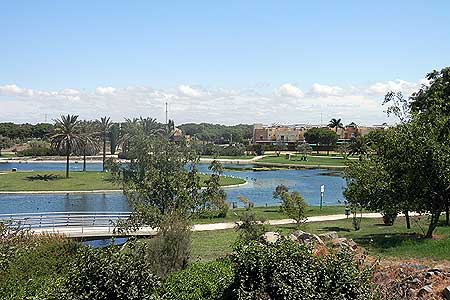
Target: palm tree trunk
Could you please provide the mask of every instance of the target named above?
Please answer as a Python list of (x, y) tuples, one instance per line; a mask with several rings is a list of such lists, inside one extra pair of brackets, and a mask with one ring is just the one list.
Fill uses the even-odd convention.
[(86, 172), (86, 149), (84, 146), (83, 151), (83, 172)]
[(105, 166), (106, 156), (106, 133), (104, 133), (103, 138), (103, 165), (102, 169), (104, 173), (105, 170)]
[(448, 226), (450, 225), (450, 214), (449, 199), (446, 199), (445, 206), (446, 218), (445, 225)]
[(69, 162), (70, 158), (70, 145), (67, 145), (66, 154), (66, 178), (69, 178), (69, 168), (70, 160)]

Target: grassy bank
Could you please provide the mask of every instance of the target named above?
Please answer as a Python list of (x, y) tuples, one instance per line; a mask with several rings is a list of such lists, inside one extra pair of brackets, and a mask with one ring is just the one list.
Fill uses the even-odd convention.
[[(280, 211), (280, 208), (276, 206), (271, 206), (267, 207), (256, 207), (253, 209), (258, 218), (262, 218), (266, 220), (271, 220), (288, 219), (288, 216)], [(210, 218), (198, 219), (194, 220), (195, 224), (222, 223), (223, 222), (236, 222), (239, 220), (239, 216), (246, 210), (243, 208), (238, 208), (236, 209), (230, 209), (227, 214), (226, 218)], [(321, 209), (317, 206), (309, 206), (306, 210), (306, 216), (317, 216), (324, 215), (343, 214), (345, 211), (345, 207), (341, 206), (325, 206)]]
[[(121, 188), (110, 181), (110, 174), (99, 172), (70, 172), (70, 178), (65, 178), (64, 172), (58, 171), (44, 172), (6, 172), (0, 175), (0, 191), (6, 192), (27, 191), (80, 191), (103, 190), (116, 190)], [(233, 185), (245, 183), (245, 180), (237, 178), (225, 177), (221, 177), (220, 182), (221, 185)], [(55, 179), (47, 181), (41, 180), (34, 180), (31, 178), (39, 174), (40, 175), (51, 174), (56, 175)], [(203, 181), (208, 176), (200, 174)]]
[[(440, 226), (436, 230), (434, 239), (426, 240), (421, 238), (421, 231), (420, 227), (425, 225), (424, 221), (417, 222), (410, 230), (406, 229), (404, 218), (399, 218), (393, 226), (385, 226), (381, 219), (363, 219), (361, 228), (358, 232), (353, 229), (351, 219), (344, 220), (310, 223), (305, 224), (300, 228), (301, 230), (317, 234), (329, 231), (334, 231), (338, 232), (339, 236), (352, 239), (374, 256), (402, 258), (410, 258), (440, 260), (450, 260), (450, 227)], [(224, 255), (229, 254), (232, 250), (232, 245), (236, 240), (238, 235), (236, 230), (223, 230), (211, 232), (193, 232), (192, 251), (193, 259), (200, 258), (204, 260), (211, 260)], [(285, 234), (287, 234), (297, 229), (294, 225), (285, 225), (281, 226), (271, 226), (270, 231), (280, 231)]]
[(254, 158), (255, 156), (250, 155), (247, 155), (243, 156), (201, 156), (201, 158), (210, 159), (232, 159), (230, 160), (236, 159), (237, 161), (237, 159), (241, 160), (250, 159)]
[(344, 167), (348, 161), (342, 157), (323, 156), (317, 157), (319, 156), (308, 156), (307, 161), (301, 160), (302, 155), (292, 155), (290, 160), (286, 158), (286, 155), (281, 155), (279, 156), (267, 156), (257, 161), (263, 163), (286, 164), (310, 166), (331, 166)]

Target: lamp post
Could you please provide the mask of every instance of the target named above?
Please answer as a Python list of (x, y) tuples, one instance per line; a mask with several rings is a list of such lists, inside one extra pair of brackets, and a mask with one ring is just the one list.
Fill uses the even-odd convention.
[(320, 187), (320, 210), (322, 209), (323, 203), (323, 199), (325, 188), (326, 187), (322, 184)]

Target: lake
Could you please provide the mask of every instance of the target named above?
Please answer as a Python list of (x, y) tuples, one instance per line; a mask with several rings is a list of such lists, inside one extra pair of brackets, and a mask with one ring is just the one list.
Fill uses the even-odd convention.
[[(325, 184), (324, 205), (335, 205), (344, 200), (343, 191), (346, 185), (345, 180), (334, 171), (317, 169), (260, 171), (244, 170), (233, 170), (227, 169), (223, 174), (227, 176), (239, 177), (247, 180), (248, 184), (243, 186), (225, 189), (228, 202), (238, 202), (237, 196), (243, 196), (249, 198), (256, 206), (275, 205), (280, 203), (272, 198), (272, 193), (278, 184), (284, 184), (292, 191), (299, 191), (309, 205), (320, 205), (320, 186)], [(0, 213), (60, 212), (67, 211), (129, 211), (130, 207), (126, 198), (122, 193), (112, 193), (98, 194), (90, 193), (88, 194), (20, 194), (12, 195), (0, 194)], [(65, 171), (65, 163), (0, 163), (0, 171), (8, 171), (15, 167), (20, 171)], [(98, 163), (87, 163), (87, 171), (100, 171), (102, 165)], [(203, 173), (209, 173), (208, 164), (198, 164), (198, 170)], [(71, 171), (82, 171), (82, 164), (71, 163), (70, 167)], [(224, 167), (250, 169), (253, 165), (224, 165)]]

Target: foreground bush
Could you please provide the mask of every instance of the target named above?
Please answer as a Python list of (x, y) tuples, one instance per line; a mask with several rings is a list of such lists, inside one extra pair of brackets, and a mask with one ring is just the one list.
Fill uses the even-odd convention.
[(329, 254), (321, 257), (315, 257), (310, 248), (285, 239), (283, 239), (273, 244), (263, 244), (255, 242), (239, 247), (233, 257), (235, 264), (235, 276), (234, 287), (236, 299), (270, 299), (274, 300), (281, 299), (337, 299), (341, 300), (374, 299), (373, 290), (370, 283), (371, 271), (361, 265), (348, 253)]
[(159, 278), (151, 273), (149, 267), (145, 261), (136, 256), (120, 251), (118, 247), (112, 247), (105, 249), (93, 249), (86, 247), (81, 248), (75, 260), (72, 264), (65, 281), (53, 297), (55, 299), (79, 299), (106, 300), (123, 299), (121, 300), (154, 299), (155, 290), (160, 286)]
[(48, 289), (52, 289), (54, 283), (64, 276), (67, 271), (72, 258), (78, 247), (77, 243), (64, 238), (51, 236), (34, 236), (23, 230), (11, 230), (10, 228), (0, 224), (0, 299), (45, 299), (44, 295)]
[(192, 300), (210, 300), (229, 299), (229, 287), (233, 281), (234, 275), (232, 264), (228, 261), (215, 261), (217, 262), (201, 263), (197, 263), (180, 272), (173, 273), (167, 277), (163, 285), (163, 299)]

